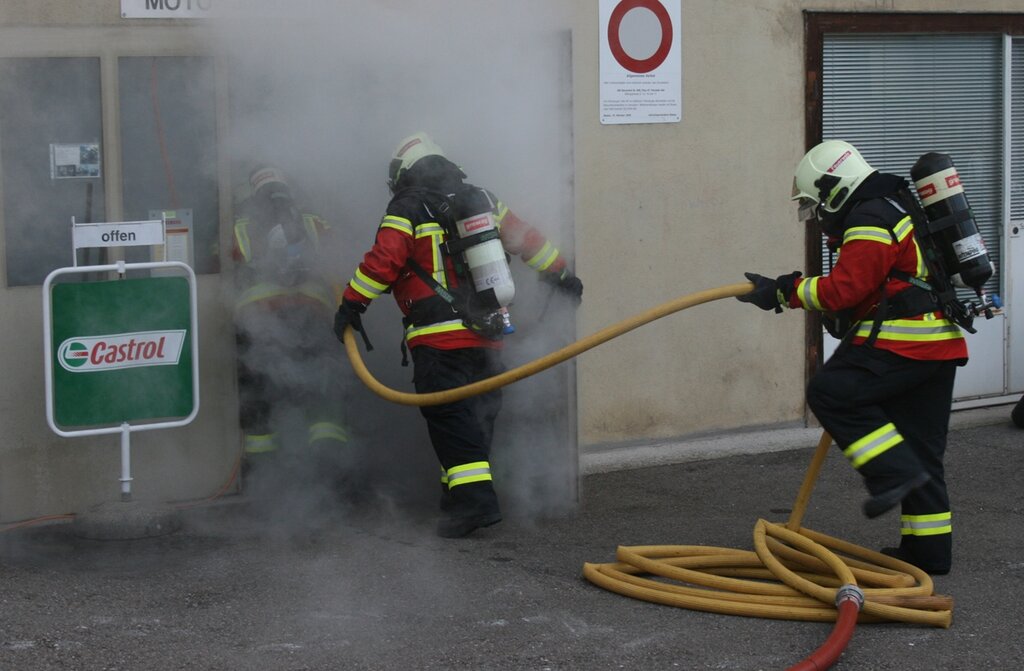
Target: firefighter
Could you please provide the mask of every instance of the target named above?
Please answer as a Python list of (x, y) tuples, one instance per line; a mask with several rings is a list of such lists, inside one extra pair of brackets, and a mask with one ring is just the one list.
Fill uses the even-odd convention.
[[(320, 216), (302, 209), (284, 172), (274, 165), (262, 165), (251, 172), (241, 200), (236, 206), (233, 252), (238, 287), (235, 308), (241, 426), (243, 434), (243, 473), (256, 476), (258, 471), (268, 472), (267, 478), (281, 478), (281, 466), (292, 468), (294, 473), (338, 475), (346, 458), (348, 431), (341, 419), (340, 358), (324, 337), (341, 289), (332, 290), (322, 268), (321, 252), (330, 227)], [(296, 435), (295, 446), (284, 444)], [(283, 430), (296, 424), (295, 431)]]
[(967, 345), (959, 328), (936, 309), (933, 295), (909, 282), (914, 278), (925, 279), (929, 275), (913, 231), (924, 215), (903, 177), (875, 171), (853, 145), (832, 139), (813, 147), (796, 167), (792, 199), (798, 201), (800, 220), (816, 222), (839, 257), (828, 276), (804, 277), (797, 271), (773, 279), (746, 272), (755, 289), (738, 299), (778, 313), (788, 307), (821, 312), (827, 329), (841, 341), (835, 353), (810, 380), (806, 392), (807, 404), (863, 479), (868, 495), (862, 509), (869, 519), (901, 505), (901, 543), (882, 550), (933, 574), (947, 574), (952, 562), (952, 522), (943, 464), (956, 368), (967, 362)]
[[(462, 386), (501, 373), (502, 324), (490, 318), (503, 313), (499, 304), (492, 303), (474, 315), (474, 278), (464, 255), (455, 248), (457, 234), (454, 220), (462, 208), (456, 194), (466, 193), (488, 202), (484, 218), (494, 221), (501, 263), (507, 263), (504, 251), (517, 256), (577, 305), (582, 295), (582, 282), (570, 271), (565, 258), (545, 237), (490, 194), (467, 183), (465, 174), (427, 134), (420, 132), (400, 141), (389, 165), (388, 182), (392, 197), (378, 229), (373, 247), (366, 253), (345, 291), (335, 319), (335, 333), (340, 340), (347, 324), (361, 331), (361, 315), (373, 299), (390, 290), (404, 316), (405, 340), (414, 364), (414, 387), (419, 394)], [(432, 445), (442, 469), (442, 515), (436, 534), (446, 538), (460, 538), (502, 520), (489, 460), (495, 421), (501, 406), (500, 389), (462, 401), (421, 408)], [(488, 236), (475, 238), (482, 245)]]

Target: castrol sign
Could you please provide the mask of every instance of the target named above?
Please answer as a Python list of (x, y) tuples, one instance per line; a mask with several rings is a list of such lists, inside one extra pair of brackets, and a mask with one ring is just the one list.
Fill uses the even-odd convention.
[[(198, 407), (196, 354), (195, 293), (191, 275), (179, 276), (128, 278), (105, 281), (49, 282), (44, 286), (45, 307), (49, 318), (44, 326), (49, 351), (46, 364), (48, 385), (48, 422), (62, 435), (131, 423), (132, 427), (182, 421), (193, 417)], [(74, 267), (53, 272), (73, 275), (84, 272)], [(184, 264), (155, 264), (187, 268)]]
[(81, 373), (149, 366), (178, 365), (187, 332), (183, 330), (141, 332), (87, 337), (72, 337), (65, 340), (58, 346), (57, 361), (64, 370), (74, 373)]

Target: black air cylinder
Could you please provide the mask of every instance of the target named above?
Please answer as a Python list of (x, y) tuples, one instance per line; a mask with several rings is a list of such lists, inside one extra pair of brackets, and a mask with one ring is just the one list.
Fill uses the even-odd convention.
[(991, 278), (994, 270), (966, 197), (959, 175), (951, 158), (946, 154), (931, 152), (920, 157), (909, 172), (913, 180), (930, 225), (926, 239), (940, 257), (953, 284), (963, 288), (972, 288), (980, 295), (984, 284)]

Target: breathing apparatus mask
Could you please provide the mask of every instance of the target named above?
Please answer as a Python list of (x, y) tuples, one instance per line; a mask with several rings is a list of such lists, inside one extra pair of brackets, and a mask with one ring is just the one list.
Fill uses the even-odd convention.
[(266, 246), (268, 267), (282, 284), (292, 285), (302, 282), (311, 268), (311, 251), (304, 227), (302, 215), (294, 200), (291, 189), (282, 172), (274, 167), (264, 167), (253, 172), (250, 177), (250, 183), (257, 201), (266, 230)]

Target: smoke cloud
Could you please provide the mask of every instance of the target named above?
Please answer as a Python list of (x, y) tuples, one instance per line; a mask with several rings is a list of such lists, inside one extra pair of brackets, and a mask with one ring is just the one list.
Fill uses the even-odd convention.
[[(493, 191), (521, 217), (535, 225), (572, 258), (572, 171), (570, 34), (564, 4), (550, 1), (437, 0), (427, 3), (404, 0), (376, 0), (372, 3), (228, 3), (224, 17), (213, 20), (213, 48), (226, 56), (230, 98), (229, 152), (235, 182), (242, 182), (256, 163), (273, 162), (289, 175), (311, 209), (322, 215), (331, 226), (329, 262), (324, 270), (332, 281), (345, 283), (371, 244), (390, 195), (385, 183), (387, 164), (399, 140), (417, 131), (427, 131), (466, 172), (470, 181)], [(498, 490), (508, 517), (530, 518), (567, 509), (575, 500), (576, 460), (571, 366), (565, 366), (506, 388), (492, 456)], [(415, 501), (436, 505), (438, 468), (418, 409), (390, 404), (376, 397), (357, 380), (346, 361), (336, 367), (344, 390), (345, 414), (353, 436), (350, 466), (360, 487), (401, 510)], [(537, 281), (536, 274), (517, 259), (512, 260), (518, 295), (510, 309), (518, 332), (507, 339), (506, 363), (510, 368), (569, 343), (573, 337), (574, 314), (568, 302)], [(400, 367), (401, 315), (387, 294), (373, 303), (363, 321), (376, 349), (364, 355), (369, 369), (386, 385), (411, 392), (412, 367)], [(273, 374), (301, 378), (302, 371), (280, 370), (280, 359)]]

